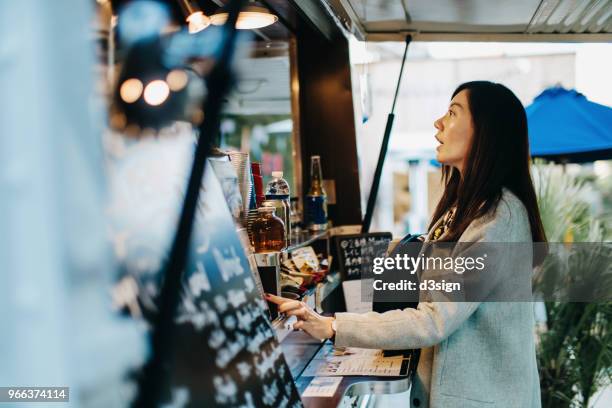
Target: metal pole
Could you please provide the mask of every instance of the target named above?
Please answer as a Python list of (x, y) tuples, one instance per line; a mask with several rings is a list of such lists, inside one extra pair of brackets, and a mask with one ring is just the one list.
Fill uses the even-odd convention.
[(369, 195), (361, 232), (365, 233), (369, 232), (380, 183), (381, 176), (388, 147), (391, 132), (393, 125), (395, 115), (394, 114), (395, 107), (398, 95), (402, 77), (405, 62), (409, 45), (411, 41), (411, 36), (407, 35), (405, 42), (405, 48), (401, 64), (400, 71), (393, 100), (391, 111), (388, 116), (382, 143), (375, 172)]
[(155, 318), (151, 340), (151, 353), (139, 380), (138, 391), (134, 406), (139, 407), (155, 407), (160, 405), (169, 380), (169, 373), (174, 343), (174, 317), (180, 298), (182, 272), (186, 264), (196, 210), (207, 158), (210, 153), (215, 137), (219, 130), (220, 117), (224, 97), (231, 84), (232, 75), (230, 67), (235, 48), (237, 35), (235, 25), (240, 9), (245, 0), (233, 0), (228, 6), (229, 16), (224, 28), (226, 35), (226, 43), (208, 79), (209, 93), (204, 102), (205, 119), (201, 124), (192, 168), (178, 225), (168, 259), (164, 269), (164, 276), (159, 299), (159, 311)]

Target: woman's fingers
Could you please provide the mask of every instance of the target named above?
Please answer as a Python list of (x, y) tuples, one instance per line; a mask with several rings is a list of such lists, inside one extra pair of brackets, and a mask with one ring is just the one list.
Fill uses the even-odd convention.
[(291, 310), (300, 308), (304, 305), (302, 302), (291, 299), (281, 297), (269, 294), (265, 294), (266, 300), (267, 300), (278, 305), (278, 309), (279, 313), (285, 313)]
[(295, 316), (303, 320), (307, 320), (309, 313), (307, 309), (302, 307), (299, 307), (301, 308), (285, 311), (286, 315), (291, 316)]
[(267, 300), (278, 305), (281, 305), (288, 302), (295, 302), (295, 300), (286, 298), (266, 293), (265, 296), (266, 300)]
[(271, 302), (277, 304), (279, 313), (287, 313), (293, 310), (302, 308), (306, 307), (304, 303), (296, 300), (290, 299), (268, 294), (266, 294), (266, 299)]
[(293, 324), (293, 328), (294, 330), (298, 330), (302, 329), (303, 326), (305, 322), (303, 321), (299, 321)]
[(292, 300), (292, 301), (281, 304), (278, 309), (280, 313), (287, 313), (293, 310), (299, 309), (303, 308), (303, 303), (298, 301)]

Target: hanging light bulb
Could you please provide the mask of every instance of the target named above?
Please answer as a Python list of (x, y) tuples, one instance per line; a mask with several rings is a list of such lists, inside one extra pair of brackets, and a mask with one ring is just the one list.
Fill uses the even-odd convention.
[(188, 23), (188, 30), (190, 34), (194, 34), (201, 31), (210, 25), (210, 18), (205, 15), (201, 11), (197, 11), (188, 16), (186, 19)]
[(114, 91), (110, 123), (114, 129), (135, 135), (148, 129), (158, 130), (177, 120), (183, 120), (188, 117), (187, 108), (190, 95), (188, 91), (189, 85), (189, 75), (182, 65), (175, 65), (171, 68), (165, 64), (165, 58), (167, 39), (159, 36), (142, 40), (135, 43), (127, 49)]
[(190, 34), (194, 34), (203, 30), (208, 27), (211, 23), (210, 18), (206, 16), (203, 12), (194, 7), (190, 2), (190, 0), (179, 0), (179, 4), (180, 4), (183, 11), (186, 16), (186, 20), (188, 24), (188, 30)]
[[(250, 2), (239, 14), (236, 24), (236, 29), (256, 29), (265, 27), (273, 24), (278, 21), (278, 17), (270, 12), (267, 8), (261, 5), (257, 2)], [(227, 11), (223, 8), (219, 8), (210, 18), (213, 25), (223, 25), (227, 21), (228, 15)]]

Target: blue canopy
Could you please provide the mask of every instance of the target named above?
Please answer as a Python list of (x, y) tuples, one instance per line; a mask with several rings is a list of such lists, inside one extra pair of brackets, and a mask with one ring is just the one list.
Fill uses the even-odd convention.
[(534, 102), (526, 108), (531, 153), (532, 157), (541, 157), (556, 161), (579, 162), (585, 162), (603, 159), (612, 159), (612, 108), (603, 105), (588, 101), (585, 96), (574, 90), (568, 90), (561, 87), (548, 88), (535, 98)]

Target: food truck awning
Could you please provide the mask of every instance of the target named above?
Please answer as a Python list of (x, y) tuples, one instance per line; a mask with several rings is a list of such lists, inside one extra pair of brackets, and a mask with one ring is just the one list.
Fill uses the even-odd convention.
[(403, 0), (330, 0), (326, 2), (340, 24), (359, 39), (370, 41), (402, 41), (409, 33), (416, 41), (540, 41), (544, 42), (559, 41), (598, 42), (612, 40), (612, 0), (495, 0), (468, 0), (464, 1), (446, 0), (413, 1)]

